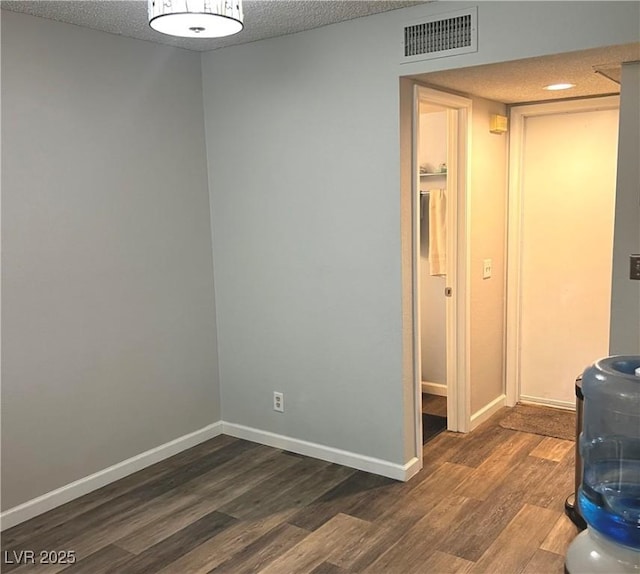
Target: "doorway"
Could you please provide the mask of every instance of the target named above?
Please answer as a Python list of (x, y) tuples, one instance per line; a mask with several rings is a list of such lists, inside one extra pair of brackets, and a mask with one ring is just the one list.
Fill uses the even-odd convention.
[(574, 380), (589, 363), (608, 354), (619, 97), (608, 97), (512, 107), (511, 112), (511, 158), (507, 310), (507, 403), (525, 402), (572, 409), (575, 405)]
[[(466, 256), (467, 165), (471, 101), (465, 98), (417, 85), (414, 89), (413, 133), (413, 180), (412, 191), (413, 221), (413, 265), (414, 382), (418, 408), (416, 413), (417, 447), (419, 454), (430, 421), (423, 419), (423, 403), (429, 415), (446, 416), (446, 429), (465, 433), (469, 428), (469, 394), (467, 386), (467, 339)], [(436, 233), (436, 224), (441, 228)]]
[(425, 101), (420, 101), (417, 148), (419, 172), (420, 250), (419, 256), (421, 369), (423, 445), (446, 428), (447, 424), (446, 321), (446, 296), (447, 280), (445, 266), (447, 221), (446, 223), (447, 192), (448, 108)]

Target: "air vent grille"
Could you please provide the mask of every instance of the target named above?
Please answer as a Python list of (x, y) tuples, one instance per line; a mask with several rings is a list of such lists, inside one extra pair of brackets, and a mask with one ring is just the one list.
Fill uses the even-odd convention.
[(410, 60), (425, 59), (470, 52), (477, 50), (476, 8), (444, 18), (439, 17), (404, 27), (404, 60)]

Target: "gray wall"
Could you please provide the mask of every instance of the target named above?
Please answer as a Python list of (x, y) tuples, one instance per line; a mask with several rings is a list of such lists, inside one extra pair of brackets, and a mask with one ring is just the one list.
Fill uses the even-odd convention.
[[(400, 222), (396, 175), (379, 157), (398, 158), (397, 123), (397, 84), (368, 68), (357, 74), (353, 62), (379, 57), (382, 68), (389, 59), (388, 46), (369, 35), (369, 18), (204, 55), (203, 64), (216, 286), (218, 324), (224, 422), (237, 423), (395, 462), (403, 462), (402, 410), (400, 240), (398, 229), (388, 221)], [(272, 391), (285, 392), (285, 414), (272, 411)], [(385, 134), (385, 138), (370, 138), (369, 124)], [(379, 115), (380, 102), (395, 113)], [(352, 28), (359, 35), (352, 44), (347, 35)], [(383, 20), (373, 20), (375, 29), (384, 27)]]
[[(199, 61), (196, 54), (12, 13), (2, 14), (3, 349), (2, 430), (3, 505), (5, 509), (220, 419), (219, 409), (211, 246), (215, 248), (224, 419), (403, 464), (414, 453), (410, 316), (411, 282), (407, 225), (401, 242), (401, 219), (409, 220), (406, 155), (400, 158), (399, 76), (635, 41), (640, 7), (632, 2), (482, 2), (479, 6), (481, 41), (477, 54), (399, 65), (401, 26), (423, 15), (459, 9), (465, 4), (439, 2), (203, 55), (203, 63), (213, 235), (210, 230)], [(286, 412), (278, 415), (271, 410), (272, 390), (285, 391)], [(404, 89), (403, 106), (411, 105)]]
[[(208, 149), (223, 410), (224, 420), (404, 464), (414, 451), (412, 374), (407, 349), (412, 343), (403, 327), (410, 314), (410, 253), (401, 242), (401, 217), (407, 220), (406, 200), (401, 214), (399, 131), (399, 76), (635, 41), (639, 9), (636, 3), (588, 2), (480, 2), (479, 6), (480, 50), (473, 54), (400, 65), (402, 26), (424, 15), (462, 9), (464, 2), (440, 2), (355, 20), (297, 34), (219, 50), (202, 55)], [(286, 413), (278, 415), (271, 408), (273, 390), (285, 392)], [(496, 394), (502, 392), (501, 382), (496, 381)]]
[(199, 54), (3, 11), (2, 18), (2, 368), (2, 509), (6, 509), (220, 419), (209, 214)]
[(622, 65), (622, 72), (618, 156), (614, 240), (610, 342), (610, 354), (640, 354), (640, 281), (629, 280), (629, 254), (640, 253), (640, 107), (640, 63)]

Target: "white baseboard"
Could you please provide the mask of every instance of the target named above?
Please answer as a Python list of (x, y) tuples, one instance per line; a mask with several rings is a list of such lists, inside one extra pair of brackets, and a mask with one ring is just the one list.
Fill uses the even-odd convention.
[(0, 513), (0, 530), (4, 530), (50, 510), (154, 464), (212, 438), (222, 434), (222, 422), (220, 421), (146, 451), (142, 453), (33, 499)]
[(403, 481), (407, 481), (419, 471), (421, 467), (419, 459), (415, 457), (403, 465), (331, 447), (257, 429), (233, 423), (223, 422), (223, 434), (259, 443), (265, 445), (289, 451), (364, 471)]
[(422, 393), (434, 395), (447, 397), (447, 387), (445, 384), (437, 383), (422, 381), (421, 386)]
[(567, 410), (571, 410), (575, 411), (576, 407), (575, 402), (569, 401), (564, 401), (545, 398), (531, 396), (525, 395), (521, 395), (519, 402), (536, 405), (552, 407)]
[(473, 430), (492, 416), (506, 404), (506, 395), (502, 394), (479, 410), (472, 414), (470, 423), (470, 430)]
[(5, 530), (73, 500), (208, 440), (222, 434), (244, 439), (350, 467), (403, 481), (407, 481), (421, 469), (421, 461), (415, 457), (403, 465), (338, 449), (236, 424), (219, 421), (203, 428), (144, 452), (140, 454), (0, 513), (0, 530)]

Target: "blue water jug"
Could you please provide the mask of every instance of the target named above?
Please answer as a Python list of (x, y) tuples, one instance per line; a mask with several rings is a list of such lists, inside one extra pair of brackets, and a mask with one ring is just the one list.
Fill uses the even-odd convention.
[(583, 478), (578, 497), (580, 510), (588, 525), (602, 535), (619, 544), (635, 549), (640, 549), (640, 376), (636, 375), (636, 370), (640, 368), (640, 356), (615, 356), (599, 360), (585, 370), (582, 382), (584, 401), (583, 428), (580, 437), (580, 452), (583, 459)]

